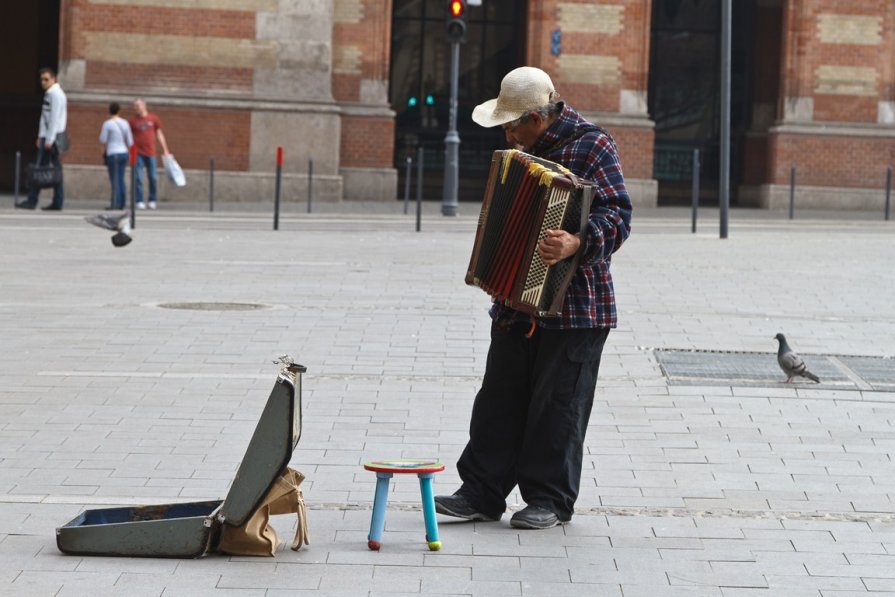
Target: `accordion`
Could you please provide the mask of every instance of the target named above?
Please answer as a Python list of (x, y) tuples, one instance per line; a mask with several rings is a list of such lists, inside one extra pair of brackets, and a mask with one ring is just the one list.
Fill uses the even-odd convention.
[(465, 280), (468, 285), (478, 286), (497, 300), (518, 311), (539, 317), (560, 316), (566, 291), (578, 265), (580, 253), (550, 266), (546, 265), (537, 252), (537, 245), (546, 235), (546, 230), (564, 230), (573, 234), (584, 232), (595, 190), (593, 183), (580, 180), (562, 165), (515, 150), (494, 151), (471, 257)]

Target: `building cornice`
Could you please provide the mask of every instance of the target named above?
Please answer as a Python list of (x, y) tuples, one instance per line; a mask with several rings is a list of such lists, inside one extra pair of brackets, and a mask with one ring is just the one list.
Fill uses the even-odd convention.
[(783, 123), (778, 122), (767, 130), (768, 134), (818, 135), (844, 137), (843, 136), (858, 137), (895, 138), (895, 126), (887, 125), (838, 122), (823, 122)]
[(76, 103), (105, 105), (111, 102), (117, 102), (126, 106), (137, 97), (141, 97), (151, 106), (277, 112), (342, 114), (348, 116), (394, 118), (395, 112), (386, 104), (367, 104), (355, 102), (334, 102), (294, 101), (272, 98), (260, 98), (172, 94), (154, 92), (142, 93), (126, 93), (97, 90), (86, 91), (79, 90), (66, 92), (68, 100)]
[(368, 104), (352, 102), (342, 102), (338, 104), (343, 114), (347, 116), (367, 117), (394, 118), (396, 114), (387, 104)]
[(293, 101), (276, 98), (237, 97), (175, 94), (152, 92), (141, 93), (135, 92), (125, 94), (118, 92), (97, 90), (85, 91), (67, 91), (67, 97), (70, 102), (93, 104), (106, 104), (116, 102), (127, 105), (137, 97), (141, 97), (151, 106), (255, 111), (276, 112), (341, 114), (343, 110), (337, 103), (330, 101)]
[(609, 112), (595, 112), (583, 111), (579, 114), (589, 121), (602, 126), (611, 127), (654, 129), (656, 123), (646, 115), (637, 115)]

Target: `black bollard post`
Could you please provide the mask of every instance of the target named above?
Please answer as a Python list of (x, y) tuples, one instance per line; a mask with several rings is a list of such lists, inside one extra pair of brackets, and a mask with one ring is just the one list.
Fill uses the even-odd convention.
[(794, 163), (791, 167), (790, 176), (790, 184), (789, 207), (789, 218), (790, 220), (794, 219), (795, 188), (796, 174), (796, 167)]
[(412, 158), (408, 155), (405, 160), (406, 167), (405, 170), (405, 178), (404, 201), (403, 211), (404, 215), (408, 215), (408, 205), (410, 192), (411, 178)]
[(209, 164), (209, 211), (214, 213), (214, 185), (215, 163), (214, 157), (210, 157)]
[(423, 149), (421, 145), (417, 151), (417, 182), (416, 205), (416, 231), (421, 232), (421, 206), (422, 198), (423, 176)]
[(891, 198), (891, 194), (893, 179), (893, 168), (890, 164), (887, 168), (886, 182), (885, 205), (885, 221), (889, 221), (890, 217)]
[(312, 210), (312, 190), (313, 168), (313, 160), (309, 158), (308, 163), (308, 177), (307, 200), (307, 213), (311, 214)]
[(700, 172), (699, 149), (697, 148), (693, 150), (692, 179), (692, 214), (691, 233), (696, 233), (697, 227), (697, 214), (698, 208), (700, 183), (699, 185)]
[(130, 205), (130, 228), (135, 230), (136, 195), (136, 175), (137, 177), (136, 166), (137, 160), (136, 145), (131, 145), (129, 152), (129, 161), (131, 169), (131, 174)]
[(21, 161), (21, 151), (16, 151), (15, 158), (14, 191), (14, 204), (18, 204), (19, 202), (20, 179)]
[(275, 204), (273, 229), (278, 231), (279, 223), (280, 200), (281, 182), (281, 175), (283, 159), (283, 149), (280, 145), (277, 149), (275, 187)]

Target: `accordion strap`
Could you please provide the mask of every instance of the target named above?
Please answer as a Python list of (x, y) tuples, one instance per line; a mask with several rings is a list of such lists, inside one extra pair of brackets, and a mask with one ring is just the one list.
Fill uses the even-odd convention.
[[(559, 140), (557, 142), (542, 153), (545, 157), (558, 151), (575, 142), (585, 135), (594, 132), (600, 133), (608, 138), (613, 145), (615, 145), (614, 138), (606, 129), (588, 122), (577, 127), (570, 136)], [(588, 210), (582, 210), (579, 232), (583, 232), (587, 223), (589, 215)], [(573, 173), (569, 172), (569, 178), (575, 186), (579, 185), (579, 178)], [(583, 249), (583, 244), (579, 250)]]

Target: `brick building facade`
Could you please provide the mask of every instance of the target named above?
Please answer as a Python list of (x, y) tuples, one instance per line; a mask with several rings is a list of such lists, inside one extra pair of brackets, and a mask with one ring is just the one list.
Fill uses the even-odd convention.
[[(97, 197), (108, 193), (94, 141), (110, 101), (118, 101), (129, 111), (132, 99), (140, 95), (163, 120), (169, 144), (191, 180), (185, 189), (163, 186), (163, 201), (204, 197), (210, 156), (215, 159), (218, 198), (249, 201), (271, 197), (275, 147), (284, 146), (286, 200), (303, 198), (309, 158), (313, 160), (315, 194), (321, 199), (393, 199), (398, 195), (397, 108), (389, 98), (393, 13), (409, 1), (391, 0), (60, 0), (59, 77), (69, 96), (69, 127), (74, 146), (67, 159), (66, 187), (70, 197)], [(742, 131), (742, 151), (737, 154), (736, 203), (779, 208), (788, 200), (789, 169), (796, 163), (799, 174), (798, 206), (877, 208), (886, 166), (895, 162), (895, 8), (891, 0), (735, 0), (750, 7), (747, 73), (749, 82)], [(516, 38), (522, 62), (548, 71), (563, 97), (586, 115), (608, 128), (618, 140), (627, 179), (636, 205), (662, 204), (663, 182), (655, 167), (666, 123), (650, 111), (650, 96), (655, 87), (654, 11), (661, 10), (664, 19), (697, 0), (531, 0), (513, 3), (523, 14), (524, 31)]]
[[(163, 199), (194, 198), (208, 178), (188, 171), (208, 169), (210, 157), (215, 159), (217, 195), (222, 199), (256, 200), (271, 196), (276, 147), (284, 147), (284, 190), (297, 196), (312, 158), (318, 197), (338, 201), (350, 185), (351, 174), (342, 171), (343, 159), (341, 137), (343, 118), (369, 119), (387, 126), (391, 113), (381, 97), (365, 104), (356, 100), (342, 105), (334, 95), (333, 35), (342, 25), (334, 20), (333, 2), (308, 0), (293, 2), (274, 0), (193, 0), (187, 3), (164, 0), (61, 0), (60, 79), (69, 96), (69, 134), (73, 142), (66, 175), (70, 196), (103, 195), (105, 182), (96, 172), (96, 145), (79, 140), (93, 140), (110, 101), (118, 101), (128, 109), (134, 96), (144, 97), (151, 111), (161, 115), (169, 145), (192, 181), (187, 188), (163, 187)], [(386, 159), (377, 171), (388, 189), (395, 185)]]
[(750, 145), (746, 153), (747, 171), (744, 182), (751, 192), (747, 200), (764, 207), (781, 207), (788, 204), (791, 166), (797, 166), (797, 205), (831, 208), (877, 209), (882, 206), (885, 169), (895, 162), (895, 4), (890, 0), (782, 0), (759, 2), (760, 37), (756, 37), (756, 71), (761, 78), (754, 100)]

